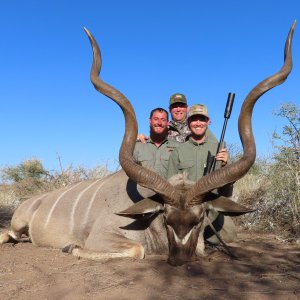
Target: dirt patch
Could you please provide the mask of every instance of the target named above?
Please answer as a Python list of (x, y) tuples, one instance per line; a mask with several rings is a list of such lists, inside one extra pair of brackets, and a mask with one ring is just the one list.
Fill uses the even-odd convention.
[(252, 299), (300, 299), (300, 251), (299, 246), (280, 241), (273, 235), (251, 234), (241, 233), (239, 237), (239, 242), (230, 245), (231, 250), (237, 255), (239, 259), (232, 259), (220, 251), (214, 252), (203, 260), (191, 263), (178, 267), (172, 267), (166, 263), (166, 257), (158, 256), (148, 256), (145, 260), (120, 259), (101, 262), (79, 259), (55, 249), (36, 247), (29, 243), (0, 245), (0, 277), (1, 299), (126, 299)]

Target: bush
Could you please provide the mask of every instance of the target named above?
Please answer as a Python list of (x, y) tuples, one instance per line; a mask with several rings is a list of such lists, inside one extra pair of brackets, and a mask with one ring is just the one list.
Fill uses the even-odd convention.
[(44, 168), (41, 162), (35, 158), (21, 162), (18, 166), (11, 166), (3, 168), (1, 176), (4, 181), (8, 183), (5, 187), (5, 191), (3, 191), (3, 199), (0, 199), (0, 204), (6, 202), (4, 194), (12, 193), (10, 198), (12, 204), (17, 199), (24, 198), (28, 198), (32, 196), (53, 190), (84, 180), (102, 178), (110, 173), (106, 166), (97, 166), (91, 169), (80, 167), (75, 168), (72, 166), (61, 172), (55, 172), (52, 174)]
[(22, 197), (34, 194), (42, 188), (43, 184), (47, 179), (49, 175), (49, 172), (45, 170), (40, 160), (36, 159), (29, 159), (23, 161), (16, 166), (10, 166), (6, 167), (1, 170), (1, 175), (2, 179), (6, 182), (11, 183), (12, 189), (17, 197)]
[(14, 183), (22, 181), (22, 180), (30, 178), (35, 179), (41, 179), (43, 176), (48, 174), (48, 173), (44, 168), (42, 164), (39, 160), (35, 159), (28, 159), (30, 160), (25, 160), (18, 165), (14, 167), (6, 167), (2, 169), (2, 178), (7, 181), (13, 182)]
[(19, 165), (6, 167), (2, 169), (2, 179), (8, 183), (0, 185), (0, 228), (8, 228), (14, 210), (21, 204), (21, 202), (32, 196), (60, 188), (77, 182), (83, 180), (102, 178), (110, 173), (106, 166), (96, 166), (95, 168), (89, 169), (82, 167), (73, 168), (72, 166), (62, 172), (55, 172), (51, 174), (45, 169), (40, 161), (36, 159), (22, 161)]
[(279, 111), (273, 114), (284, 118), (288, 121), (288, 125), (285, 125), (281, 134), (273, 133), (273, 141), (274, 151), (271, 160), (265, 160), (258, 159), (251, 171), (242, 179), (235, 184), (235, 189), (234, 196), (240, 202), (257, 209), (256, 212), (247, 215), (241, 218), (242, 225), (247, 229), (270, 230), (284, 234), (289, 238), (300, 238), (300, 132), (300, 116), (299, 109), (292, 103), (282, 104)]
[(278, 112), (274, 112), (275, 115), (286, 119), (287, 125), (284, 126), (281, 134), (274, 132), (273, 137), (273, 141), (276, 152), (274, 153), (272, 166), (270, 167), (269, 176), (274, 204), (273, 210), (280, 226), (283, 226), (293, 234), (300, 236), (300, 162), (300, 110), (294, 103), (285, 103), (287, 104), (282, 104)]

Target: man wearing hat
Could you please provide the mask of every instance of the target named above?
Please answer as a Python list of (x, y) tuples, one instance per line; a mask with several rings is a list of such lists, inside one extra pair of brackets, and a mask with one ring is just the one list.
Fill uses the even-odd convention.
[[(169, 104), (169, 111), (171, 115), (172, 120), (168, 123), (168, 139), (176, 141), (180, 143), (186, 142), (191, 134), (191, 132), (187, 124), (187, 115), (188, 107), (186, 98), (184, 94), (179, 93), (175, 93), (170, 97)], [(208, 138), (209, 139), (218, 143), (218, 141), (209, 128), (208, 128), (206, 133)], [(149, 137), (143, 134), (139, 134), (137, 139), (144, 144)]]
[[(174, 175), (181, 173), (186, 173), (187, 179), (195, 182), (201, 178), (204, 174), (209, 150), (213, 156), (217, 152), (218, 142), (208, 138), (207, 133), (208, 126), (210, 122), (208, 111), (206, 106), (202, 104), (197, 104), (190, 107), (187, 121), (191, 134), (187, 142), (180, 144), (170, 155), (168, 167), (167, 178), (170, 178)], [(218, 213), (217, 211), (210, 211), (208, 216), (216, 230), (217, 230), (225, 242), (233, 242), (236, 238), (236, 228), (231, 218)], [(219, 161), (219, 167), (225, 166), (228, 162), (229, 156), (226, 149), (222, 148), (216, 156), (216, 161)], [(230, 197), (232, 194), (233, 187), (232, 183), (220, 188), (216, 191), (220, 195)], [(212, 243), (219, 243), (218, 239), (208, 226), (205, 230), (204, 235), (205, 239)]]
[[(187, 141), (191, 133), (187, 123), (187, 114), (188, 108), (187, 101), (185, 95), (179, 93), (175, 93), (170, 97), (169, 106), (169, 110), (171, 114), (172, 119), (169, 123), (169, 128), (168, 137), (181, 143)], [(208, 127), (207, 132), (207, 138), (217, 142), (216, 138)]]
[[(210, 120), (206, 106), (202, 104), (197, 104), (190, 107), (188, 114), (187, 125), (191, 133), (188, 141), (178, 146), (178, 148), (174, 151), (170, 157), (168, 169), (168, 178), (169, 178), (176, 174), (186, 172), (188, 176), (188, 179), (195, 182), (203, 176), (209, 150), (213, 156), (216, 153), (218, 145), (218, 141), (208, 137), (207, 133)], [(226, 165), (228, 161), (228, 151), (223, 147), (216, 156), (216, 160), (221, 162), (222, 167)]]

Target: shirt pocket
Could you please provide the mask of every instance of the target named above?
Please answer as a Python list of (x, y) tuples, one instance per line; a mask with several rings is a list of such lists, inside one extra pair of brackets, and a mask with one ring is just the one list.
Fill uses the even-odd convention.
[(171, 152), (181, 144), (175, 141), (170, 140), (169, 142), (168, 140), (168, 143), (166, 147), (168, 152)]
[(152, 162), (151, 157), (149, 153), (146, 153), (142, 152), (141, 154), (140, 152), (137, 158), (137, 163), (145, 167), (150, 168), (152, 167), (152, 163), (150, 162)]
[(195, 162), (192, 160), (185, 160), (187, 161), (183, 161), (178, 164), (178, 169), (181, 171), (187, 170), (195, 166)]
[(173, 152), (168, 150), (170, 149), (168, 147), (167, 150), (168, 151), (161, 153), (160, 160), (162, 167), (167, 170), (168, 166), (168, 163), (170, 155)]

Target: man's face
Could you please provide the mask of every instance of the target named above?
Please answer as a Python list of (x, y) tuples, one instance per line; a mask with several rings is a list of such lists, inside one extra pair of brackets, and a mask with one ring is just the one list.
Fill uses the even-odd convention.
[(176, 121), (181, 122), (185, 121), (187, 114), (187, 105), (183, 103), (175, 103), (171, 105), (169, 109), (170, 112), (172, 117), (172, 120)]
[(192, 135), (199, 137), (202, 137), (206, 132), (209, 122), (210, 119), (208, 117), (201, 115), (193, 115), (195, 116), (191, 116), (188, 120), (188, 124), (190, 129), (192, 133)]
[(161, 134), (166, 134), (168, 131), (168, 120), (167, 115), (165, 112), (155, 111), (152, 116), (149, 120), (150, 128), (150, 132), (160, 135)]

